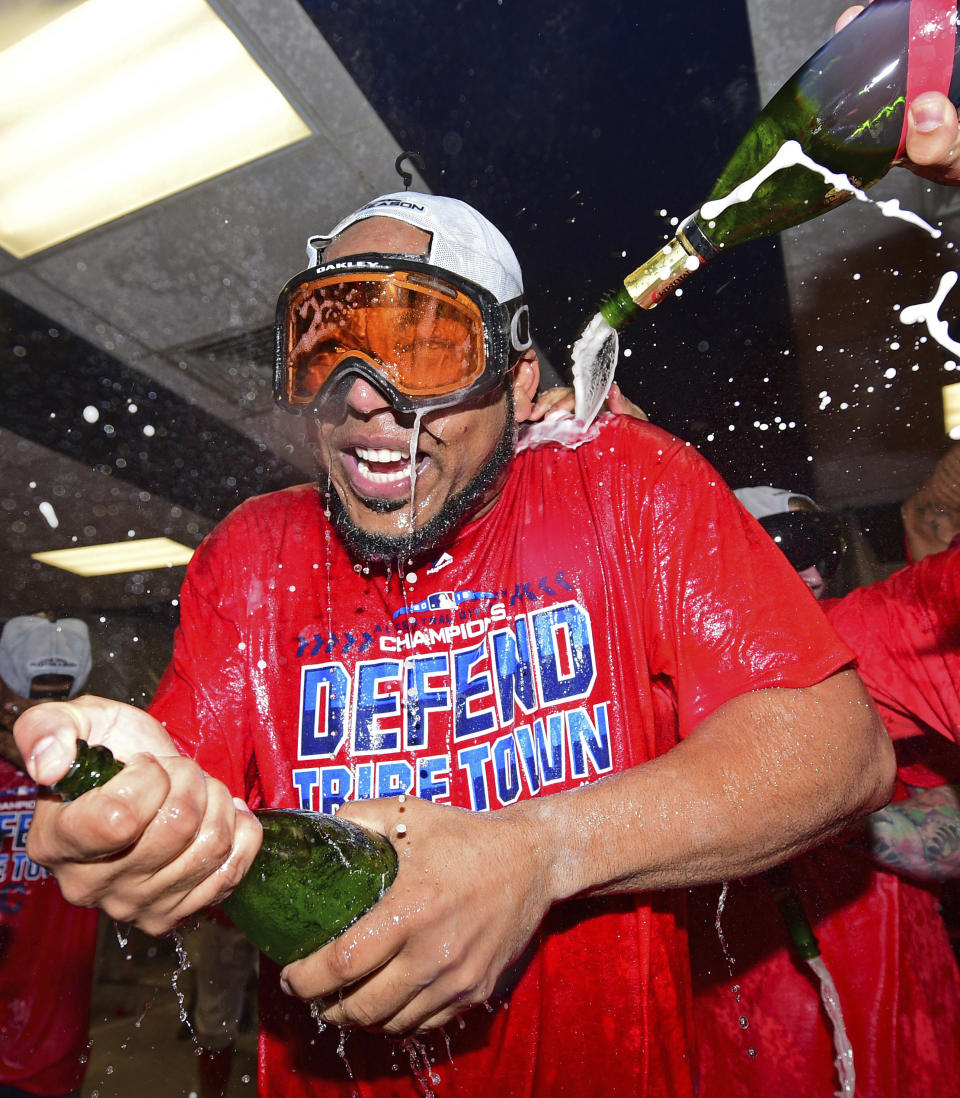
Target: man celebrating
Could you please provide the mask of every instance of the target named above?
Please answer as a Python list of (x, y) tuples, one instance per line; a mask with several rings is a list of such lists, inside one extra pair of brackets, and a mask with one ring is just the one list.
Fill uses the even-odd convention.
[[(277, 400), (309, 415), (320, 481), (245, 502), (204, 543), (187, 572), (173, 659), (148, 715), (94, 698), (23, 717), (16, 734), (36, 780), (51, 783), (68, 767), (76, 734), (110, 745), (129, 764), (117, 778), (70, 804), (44, 803), (29, 837), (32, 854), (55, 870), (66, 895), (156, 934), (231, 891), (258, 849), (259, 828), (245, 804), (333, 811), (390, 836), (400, 855), (399, 875), (382, 900), (335, 941), (281, 971), (263, 963), (259, 1089), (268, 1096), (377, 1095), (692, 1095), (694, 1083), (683, 887), (753, 872), (786, 858), (886, 801), (894, 772), (890, 748), (842, 646), (788, 565), (695, 450), (649, 424), (610, 415), (567, 447), (516, 429), (529, 418), (538, 379), (519, 267), (506, 239), (475, 210), (453, 199), (406, 192), (377, 198), (311, 243), (311, 267), (284, 288), (278, 308)], [(352, 1029), (348, 1040), (320, 1032), (304, 1000), (315, 1000), (325, 1021)], [(382, 1035), (420, 1034), (400, 1048)], [(785, 628), (779, 604), (798, 603)], [(429, 1032), (465, 1014), (438, 1038)]]
[(79, 909), (65, 902), (55, 880), (27, 857), (26, 838), (38, 791), (28, 775), (11, 732), (18, 715), (42, 702), (70, 698), (80, 691), (92, 667), (88, 626), (78, 618), (53, 621), (38, 615), (9, 619), (0, 635), (0, 1094), (5, 1098), (78, 1095), (87, 1057), (90, 1007), (98, 917), (96, 911)]

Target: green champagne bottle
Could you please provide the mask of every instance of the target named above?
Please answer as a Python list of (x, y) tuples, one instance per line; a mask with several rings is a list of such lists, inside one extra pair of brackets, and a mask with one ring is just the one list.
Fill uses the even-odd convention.
[[(244, 878), (222, 905), (234, 924), (270, 959), (282, 965), (305, 956), (337, 936), (377, 902), (393, 882), (398, 868), (397, 853), (388, 839), (335, 816), (292, 810), (262, 810), (255, 812), (263, 827), (263, 844)], [(49, 789), (69, 801), (109, 780), (124, 768), (107, 747), (78, 740), (76, 757), (67, 773)]]
[[(722, 250), (796, 225), (850, 200), (852, 192), (802, 164), (789, 164), (762, 178), (785, 143), (795, 142), (806, 157), (862, 190), (877, 182), (903, 154), (906, 129), (906, 103), (922, 91), (943, 91), (956, 103), (960, 97), (960, 72), (953, 80), (957, 63), (957, 0), (874, 0), (854, 21), (835, 35), (788, 80), (757, 117), (719, 177), (705, 204), (683, 221), (675, 237), (642, 266), (628, 275), (620, 289), (599, 309), (603, 318), (615, 331), (637, 316), (640, 309), (652, 309), (705, 263), (716, 257)], [(749, 198), (728, 203), (738, 188), (759, 176), (761, 180)]]
[(770, 889), (795, 948), (802, 959), (809, 961), (820, 956), (819, 944), (804, 910), (801, 900), (794, 888), (792, 875), (788, 865), (779, 865), (764, 871), (762, 875)]

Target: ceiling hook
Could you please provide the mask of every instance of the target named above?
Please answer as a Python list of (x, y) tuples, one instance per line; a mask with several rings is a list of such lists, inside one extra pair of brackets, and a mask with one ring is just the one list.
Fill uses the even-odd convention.
[(395, 165), (395, 169), (400, 176), (404, 184), (404, 190), (409, 190), (413, 177), (412, 173), (408, 171), (404, 171), (402, 166), (405, 161), (409, 161), (422, 173), (425, 169), (425, 163), (418, 153), (410, 151), (405, 151), (396, 158)]

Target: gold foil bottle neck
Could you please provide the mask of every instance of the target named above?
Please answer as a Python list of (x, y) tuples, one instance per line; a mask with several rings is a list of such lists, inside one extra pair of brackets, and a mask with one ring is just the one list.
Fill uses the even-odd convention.
[(675, 292), (678, 286), (699, 269), (703, 262), (686, 239), (681, 231), (652, 257), (624, 279), (624, 285), (632, 300), (643, 309), (652, 309), (664, 298)]

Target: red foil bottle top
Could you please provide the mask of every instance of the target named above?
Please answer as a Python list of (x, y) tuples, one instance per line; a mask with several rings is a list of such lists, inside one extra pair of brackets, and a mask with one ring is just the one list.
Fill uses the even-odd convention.
[(925, 92), (936, 91), (948, 94), (955, 65), (957, 9), (956, 0), (912, 0), (910, 8), (910, 36), (907, 69), (906, 106), (904, 111), (903, 126), (897, 153), (897, 160), (904, 154), (907, 131), (909, 105), (917, 95)]

